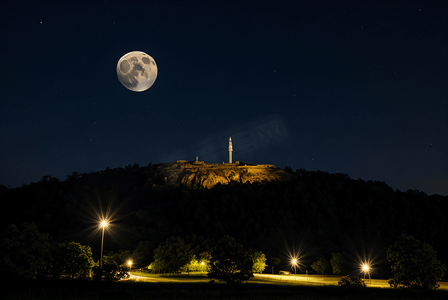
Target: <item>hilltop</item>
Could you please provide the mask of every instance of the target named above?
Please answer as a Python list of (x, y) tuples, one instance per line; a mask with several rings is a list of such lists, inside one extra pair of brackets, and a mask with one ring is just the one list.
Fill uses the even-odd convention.
[(249, 183), (265, 183), (275, 181), (284, 181), (290, 179), (292, 175), (272, 165), (266, 164), (258, 165), (238, 162), (233, 163), (213, 164), (207, 164), (202, 161), (192, 161), (180, 160), (175, 162), (158, 165), (150, 177), (153, 179), (162, 176), (166, 184), (173, 186), (181, 186), (192, 189), (204, 188), (209, 189), (213, 188), (218, 184), (226, 185), (232, 182), (244, 184)]

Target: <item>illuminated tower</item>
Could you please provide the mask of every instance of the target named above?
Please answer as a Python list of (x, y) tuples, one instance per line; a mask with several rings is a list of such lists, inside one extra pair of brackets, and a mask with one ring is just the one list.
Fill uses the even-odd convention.
[(232, 157), (233, 147), (231, 137), (229, 139), (229, 144), (228, 148), (229, 154), (229, 163), (232, 163)]

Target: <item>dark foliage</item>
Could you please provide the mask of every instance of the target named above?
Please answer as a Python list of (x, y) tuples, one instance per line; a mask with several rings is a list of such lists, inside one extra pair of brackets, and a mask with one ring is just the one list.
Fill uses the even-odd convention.
[(80, 243), (73, 242), (56, 243), (52, 245), (52, 276), (55, 278), (60, 277), (68, 279), (84, 279), (90, 277), (90, 272), (94, 264), (90, 247), (81, 245)]
[[(401, 233), (408, 233), (431, 244), (441, 258), (448, 257), (448, 247), (445, 241), (448, 234), (448, 197), (436, 195), (429, 196), (416, 190), (396, 191), (383, 182), (352, 180), (345, 174), (331, 174), (319, 171), (312, 172), (302, 169), (291, 172), (296, 178), (287, 182), (275, 182), (264, 184), (241, 184), (219, 185), (210, 190), (190, 190), (180, 186), (170, 186), (165, 183), (163, 174), (158, 173), (157, 164), (146, 167), (131, 166), (86, 174), (73, 173), (64, 181), (47, 176), (39, 182), (12, 189), (1, 188), (0, 200), (5, 206), (0, 219), (3, 231), (7, 225), (34, 221), (42, 232), (48, 232), (58, 243), (68, 239), (91, 246), (95, 261), (99, 259), (100, 236), (87, 238), (95, 230), (85, 231), (95, 226), (93, 208), (104, 213), (109, 209), (114, 212), (114, 240), (106, 233), (105, 250), (136, 249), (139, 241), (147, 241), (147, 245), (158, 245), (171, 236), (187, 237), (195, 235), (200, 238), (217, 240), (227, 233), (247, 247), (258, 249), (265, 253), (268, 263), (279, 257), (283, 263), (279, 268), (286, 268), (288, 261), (284, 254), (285, 248), (291, 242), (291, 237), (304, 236), (308, 245), (329, 261), (333, 252), (352, 253), (351, 245), (358, 241), (374, 241), (378, 251), (384, 253)], [(313, 260), (301, 261), (309, 266)], [(143, 258), (139, 258), (142, 264), (148, 262)], [(151, 254), (149, 249), (142, 252)]]
[(332, 269), (334, 275), (340, 275), (346, 273), (347, 266), (347, 262), (343, 254), (339, 253), (334, 253), (330, 254), (332, 255), (331, 261), (330, 261)]
[(46, 233), (40, 233), (37, 227), (34, 223), (24, 223), (17, 227), (11, 224), (2, 234), (0, 245), (0, 280), (20, 280), (43, 279), (88, 279), (90, 276), (90, 271), (94, 264), (90, 247), (75, 242), (51, 243), (51, 237)]
[(391, 287), (398, 288), (425, 289), (435, 289), (439, 287), (437, 281), (443, 278), (446, 267), (437, 258), (437, 254), (431, 245), (421, 242), (410, 235), (402, 234), (399, 238), (387, 251), (387, 258), (391, 266), (394, 277), (389, 283)]
[(146, 267), (147, 266), (152, 262), (155, 248), (153, 244), (151, 242), (147, 241), (140, 241), (132, 255), (133, 261), (133, 265), (138, 268)]
[(318, 260), (314, 262), (311, 266), (311, 268), (319, 274), (321, 275), (328, 274), (329, 268), (330, 270), (330, 265), (328, 261), (327, 260), (323, 258), (319, 258)]
[(343, 276), (341, 280), (338, 283), (339, 286), (343, 286), (358, 287), (366, 287), (365, 281), (360, 278), (353, 278), (348, 275), (347, 276)]
[(160, 272), (177, 272), (182, 267), (186, 265), (190, 262), (194, 255), (189, 244), (186, 244), (182, 238), (178, 237), (170, 237), (164, 242), (160, 244), (154, 251), (154, 260), (155, 260), (153, 269)]
[(0, 242), (0, 279), (12, 278), (13, 279), (32, 279), (49, 276), (50, 272), (52, 259), (51, 251), (51, 247), (48, 234), (40, 233), (36, 225), (32, 223), (22, 223), (19, 227), (10, 224), (2, 234)]
[(211, 250), (210, 271), (207, 275), (209, 278), (224, 281), (229, 286), (234, 286), (234, 285), (248, 280), (253, 277), (252, 266), (254, 265), (251, 257), (242, 244), (236, 242), (233, 237), (227, 235), (218, 241), (217, 245)]
[(124, 267), (120, 267), (115, 264), (109, 263), (104, 263), (102, 266), (102, 270), (98, 267), (93, 268), (93, 280), (96, 281), (117, 282), (116, 281), (129, 278), (130, 274), (129, 273), (129, 269), (128, 269)]

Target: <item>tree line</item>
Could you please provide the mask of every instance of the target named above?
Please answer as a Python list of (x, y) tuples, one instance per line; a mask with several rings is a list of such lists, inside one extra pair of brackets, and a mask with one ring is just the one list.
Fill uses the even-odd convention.
[(37, 227), (34, 223), (24, 223), (19, 226), (13, 225), (8, 226), (6, 230), (2, 232), (0, 243), (0, 251), (1, 255), (0, 266), (0, 277), (3, 279), (23, 279), (27, 280), (45, 277), (50, 278), (58, 278), (77, 279), (90, 277), (92, 269), (94, 265), (91, 248), (72, 241), (73, 242), (52, 243), (48, 234), (44, 233), (40, 233)]
[[(5, 280), (60, 279), (72, 280), (77, 279), (115, 281), (129, 277), (134, 258), (139, 263), (149, 260), (148, 254), (147, 243), (141, 242), (133, 252), (129, 251), (109, 252), (104, 255), (103, 264), (99, 267), (97, 262), (93, 260), (91, 248), (76, 242), (52, 243), (49, 234), (39, 232), (38, 227), (33, 223), (24, 223), (19, 226), (11, 225), (2, 233), (0, 243), (0, 279)], [(253, 273), (261, 273), (266, 267), (266, 258), (262, 252), (251, 249), (247, 252), (242, 244), (236, 242), (234, 238), (226, 235), (211, 247), (207, 241), (205, 251), (196, 256), (197, 252), (202, 250), (199, 245), (194, 249), (180, 237), (172, 237), (161, 243), (154, 251), (153, 261), (142, 269), (158, 272), (207, 272), (210, 278), (225, 281), (229, 286), (253, 277)]]
[[(35, 223), (24, 223), (18, 227), (11, 225), (2, 234), (0, 244), (0, 279), (5, 280), (27, 280), (40, 278), (53, 279), (87, 279), (113, 281), (128, 278), (131, 271), (132, 259), (143, 261), (148, 260), (149, 246), (146, 242), (141, 242), (133, 252), (128, 251), (110, 252), (104, 256), (104, 263), (98, 267), (98, 262), (94, 262), (90, 247), (75, 242), (51, 243), (48, 234), (39, 232)], [(161, 243), (154, 251), (153, 261), (143, 269), (153, 272), (204, 272), (211, 279), (225, 282), (229, 287), (251, 279), (254, 273), (262, 273), (266, 267), (266, 259), (263, 252), (252, 249), (247, 250), (231, 236), (226, 235), (214, 244), (206, 240), (194, 247), (179, 237), (172, 237)], [(416, 239), (412, 236), (403, 234), (387, 251), (387, 258), (394, 276), (388, 283), (394, 288), (435, 289), (439, 287), (438, 281), (444, 276), (446, 266), (437, 259), (436, 251), (429, 245)], [(334, 274), (346, 274), (346, 261), (341, 253), (332, 253), (331, 265)], [(340, 285), (349, 286), (351, 285), (365, 287), (364, 281), (359, 278), (352, 278), (348, 275), (341, 278)], [(330, 265), (323, 257), (310, 266), (319, 273), (323, 274)], [(369, 272), (369, 266), (365, 265), (364, 272)], [(293, 263), (297, 264), (297, 259), (293, 258)], [(129, 263), (129, 271), (125, 265)]]

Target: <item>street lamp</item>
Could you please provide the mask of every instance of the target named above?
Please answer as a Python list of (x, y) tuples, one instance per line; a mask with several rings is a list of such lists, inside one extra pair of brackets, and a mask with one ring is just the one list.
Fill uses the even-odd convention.
[(104, 235), (105, 227), (107, 227), (109, 223), (105, 220), (103, 220), (100, 225), (102, 228), (102, 239), (101, 246), (100, 263), (100, 269), (102, 269), (102, 261), (103, 249)]
[(296, 273), (297, 259), (295, 258), (293, 259), (292, 260), (292, 264), (294, 265), (295, 275), (295, 281), (296, 279)]
[(129, 260), (128, 263), (130, 270), (130, 274), (131, 272), (132, 260)]
[(362, 268), (364, 272), (364, 278), (365, 280), (365, 275), (367, 271), (369, 275), (369, 280), (370, 280), (369, 282), (371, 283), (370, 268), (371, 267), (367, 264), (365, 262), (362, 266)]

